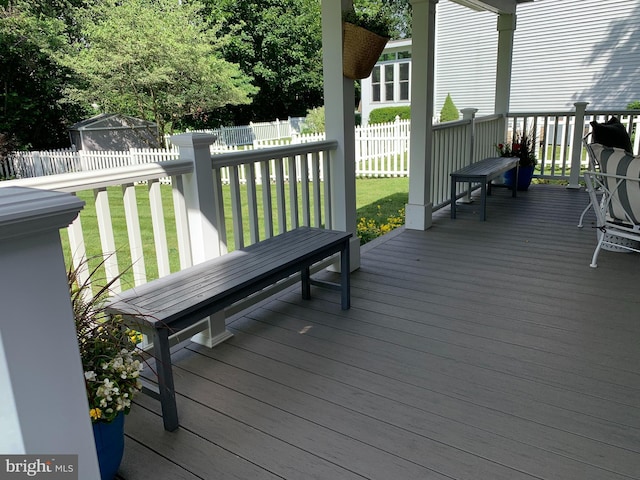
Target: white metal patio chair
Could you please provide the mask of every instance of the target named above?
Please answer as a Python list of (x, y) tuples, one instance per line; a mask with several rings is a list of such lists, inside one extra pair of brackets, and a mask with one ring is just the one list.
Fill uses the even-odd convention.
[[(640, 252), (640, 162), (636, 162), (634, 176), (626, 176), (596, 172), (585, 172), (584, 177), (597, 220), (597, 227), (601, 232), (598, 236), (598, 240), (590, 266), (596, 269), (598, 256), (603, 246), (607, 246), (632, 252)], [(598, 200), (596, 192), (602, 192), (602, 198)]]
[[(600, 172), (600, 166), (597, 158), (595, 153), (587, 139), (592, 136), (592, 132), (590, 132), (582, 138), (582, 142), (586, 150), (589, 163), (589, 171), (594, 172)], [(585, 208), (581, 214), (579, 219), (578, 228), (583, 228), (583, 221), (584, 217), (589, 210), (593, 206), (591, 201)]]

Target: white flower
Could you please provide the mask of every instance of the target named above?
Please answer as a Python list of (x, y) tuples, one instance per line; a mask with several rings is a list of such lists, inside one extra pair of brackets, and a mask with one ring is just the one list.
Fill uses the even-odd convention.
[(89, 381), (95, 381), (96, 379), (96, 375), (95, 371), (88, 371), (84, 372), (85, 379)]

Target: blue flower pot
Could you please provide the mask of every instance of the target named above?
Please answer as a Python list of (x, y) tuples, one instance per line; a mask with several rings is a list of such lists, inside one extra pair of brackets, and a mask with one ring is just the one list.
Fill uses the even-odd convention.
[[(526, 167), (520, 167), (519, 169), (517, 189), (519, 191), (526, 191), (529, 187), (533, 178), (534, 166), (528, 166)], [(511, 188), (513, 188), (515, 173), (515, 168), (504, 173), (505, 184)]]
[(113, 421), (108, 423), (104, 422), (93, 423), (93, 430), (100, 470), (101, 480), (113, 480), (118, 470), (123, 457), (124, 449), (124, 413), (120, 413)]

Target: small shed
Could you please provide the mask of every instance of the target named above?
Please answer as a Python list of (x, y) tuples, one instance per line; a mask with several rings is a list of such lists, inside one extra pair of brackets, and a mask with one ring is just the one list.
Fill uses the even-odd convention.
[(131, 148), (159, 148), (158, 137), (158, 128), (156, 123), (133, 117), (119, 114), (101, 114), (76, 123), (68, 129), (71, 142), (77, 150), (94, 151), (108, 150), (113, 151), (129, 150)]

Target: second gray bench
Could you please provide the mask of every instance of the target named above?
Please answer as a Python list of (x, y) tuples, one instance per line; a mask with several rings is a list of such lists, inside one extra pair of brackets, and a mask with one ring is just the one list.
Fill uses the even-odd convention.
[(512, 196), (516, 197), (517, 186), (518, 182), (519, 157), (495, 157), (484, 159), (451, 173), (451, 218), (456, 219), (456, 184), (459, 182), (469, 182), (469, 191), (471, 191), (471, 183), (481, 183), (481, 222), (486, 220), (486, 196), (491, 193), (491, 181), (510, 169), (517, 168), (512, 191)]

